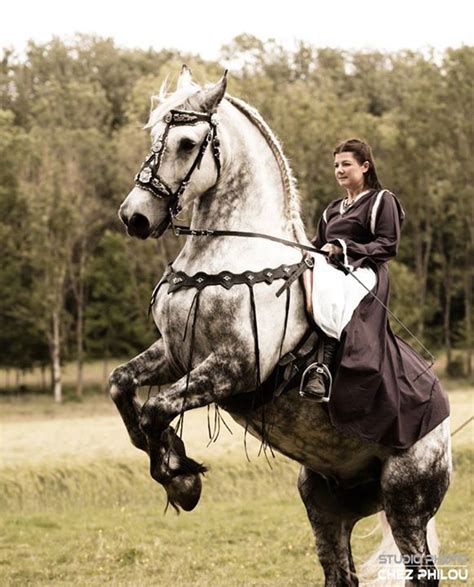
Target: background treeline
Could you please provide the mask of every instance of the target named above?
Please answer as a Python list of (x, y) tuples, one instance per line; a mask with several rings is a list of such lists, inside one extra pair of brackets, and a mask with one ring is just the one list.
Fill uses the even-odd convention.
[[(394, 310), (434, 349), (445, 349), (452, 374), (471, 374), (473, 216), (474, 184), (472, 175), (474, 47), (450, 49), (440, 56), (408, 51), (394, 53), (356, 52), (317, 48), (303, 43), (291, 52), (277, 43), (243, 35), (222, 48), (219, 64), (174, 51), (128, 50), (116, 46), (112, 40), (80, 35), (71, 43), (57, 39), (45, 44), (30, 43), (23, 57), (5, 48), (0, 55), (0, 324), (1, 366), (19, 371), (36, 366), (51, 367), (56, 400), (61, 398), (61, 361), (78, 360), (77, 394), (82, 394), (84, 359), (131, 356), (152, 342), (155, 328), (146, 318), (150, 291), (181, 244), (170, 236), (155, 242), (136, 242), (126, 237), (116, 214), (148, 145), (147, 133), (141, 130), (149, 113), (150, 96), (157, 93), (166, 76), (176, 78), (183, 61), (191, 67), (197, 82), (216, 81), (225, 65), (230, 66), (229, 92), (256, 106), (280, 138), (297, 176), (309, 235), (327, 202), (339, 196), (332, 169), (332, 146), (351, 135), (367, 139), (373, 146), (382, 182), (399, 196), (407, 213), (399, 259), (391, 263)], [(454, 349), (464, 350), (460, 361)]]

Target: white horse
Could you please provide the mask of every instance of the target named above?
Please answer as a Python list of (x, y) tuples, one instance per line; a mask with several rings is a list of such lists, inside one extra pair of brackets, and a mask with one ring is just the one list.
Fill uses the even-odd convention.
[[(297, 281), (287, 287), (287, 295), (275, 295), (301, 259), (301, 252), (278, 242), (225, 235), (209, 239), (201, 232), (191, 235), (154, 294), (152, 311), (160, 338), (148, 349), (112, 373), (109, 388), (134, 445), (149, 453), (151, 476), (164, 486), (171, 504), (189, 511), (197, 504), (201, 491), (200, 475), (206, 468), (186, 456), (184, 445), (169, 423), (184, 411), (216, 402), (252, 433), (302, 465), (298, 485), (316, 539), (317, 553), (329, 586), (358, 585), (358, 581), (350, 547), (351, 532), (357, 520), (384, 510), (397, 545), (403, 555), (416, 555), (406, 569), (412, 585), (436, 585), (438, 580), (425, 578), (433, 568), (427, 542), (427, 524), (437, 511), (447, 490), (451, 471), (449, 424), (447, 419), (407, 450), (397, 450), (345, 436), (334, 429), (322, 404), (301, 401), (297, 389), (290, 389), (267, 402), (251, 393), (272, 374), (281, 356), (295, 348), (309, 329), (301, 284)], [(136, 184), (120, 207), (120, 216), (131, 236), (159, 238), (181, 206), (192, 206), (192, 228), (203, 230), (247, 231), (308, 244), (300, 215), (299, 200), (292, 174), (279, 143), (260, 115), (244, 102), (225, 95), (226, 78), (204, 89), (193, 83), (189, 70), (184, 67), (175, 92), (163, 99), (150, 118), (152, 149), (136, 179)], [(135, 391), (140, 385), (169, 385), (141, 406)]]

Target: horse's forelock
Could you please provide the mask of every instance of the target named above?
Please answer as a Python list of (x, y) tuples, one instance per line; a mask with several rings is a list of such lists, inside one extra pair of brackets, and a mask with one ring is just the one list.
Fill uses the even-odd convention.
[[(151, 128), (165, 116), (170, 110), (175, 109), (191, 110), (196, 112), (205, 111), (205, 90), (213, 85), (208, 83), (205, 88), (193, 83), (170, 94), (168, 92), (168, 79), (166, 79), (161, 86), (159, 94), (152, 97), (152, 110), (148, 121), (145, 128)], [(156, 108), (153, 107), (155, 103), (159, 103)]]
[(151, 111), (150, 116), (145, 128), (152, 128), (156, 124), (171, 110), (185, 105), (191, 100), (200, 92), (201, 88), (194, 84), (177, 90), (171, 94), (167, 94), (167, 82), (165, 81), (160, 90), (160, 93), (152, 98), (152, 105), (156, 99), (159, 103), (159, 105)]

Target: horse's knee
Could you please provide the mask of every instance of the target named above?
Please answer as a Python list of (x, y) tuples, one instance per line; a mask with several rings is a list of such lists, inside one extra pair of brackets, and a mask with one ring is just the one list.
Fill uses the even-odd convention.
[(168, 416), (163, 406), (159, 403), (158, 398), (154, 397), (143, 404), (139, 421), (141, 430), (149, 437), (160, 435), (167, 428), (169, 421), (173, 418)]
[(128, 393), (135, 390), (138, 384), (138, 382), (128, 364), (124, 364), (119, 366), (113, 370), (108, 379), (110, 396), (115, 401), (119, 400), (124, 393)]

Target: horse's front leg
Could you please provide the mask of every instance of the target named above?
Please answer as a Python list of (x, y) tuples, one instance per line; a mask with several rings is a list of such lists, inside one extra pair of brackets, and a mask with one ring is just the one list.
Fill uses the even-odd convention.
[(142, 385), (158, 385), (175, 381), (179, 376), (173, 374), (165, 355), (163, 339), (159, 339), (146, 350), (128, 362), (115, 368), (109, 379), (109, 386), (110, 394), (119, 411), (124, 422), (132, 442), (138, 448), (148, 452), (147, 439), (139, 424), (139, 419), (142, 407), (136, 393), (138, 387)]
[(225, 359), (213, 353), (184, 377), (158, 394), (149, 398), (144, 404), (141, 411), (140, 425), (147, 438), (150, 460), (150, 472), (153, 478), (164, 486), (170, 502), (177, 510), (179, 506), (188, 511), (194, 508), (198, 503), (202, 488), (200, 474), (205, 472), (206, 468), (186, 456), (184, 444), (169, 425), (176, 416), (184, 411), (210, 404), (248, 388), (247, 373), (243, 374), (242, 363)]

